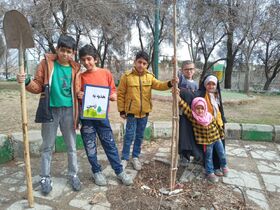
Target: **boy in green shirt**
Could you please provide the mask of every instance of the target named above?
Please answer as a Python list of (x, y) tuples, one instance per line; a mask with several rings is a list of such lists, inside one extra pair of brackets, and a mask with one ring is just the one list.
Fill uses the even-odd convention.
[(81, 188), (81, 184), (77, 175), (78, 171), (76, 148), (76, 138), (74, 117), (76, 114), (77, 110), (73, 108), (74, 87), (76, 75), (80, 69), (80, 65), (72, 60), (76, 47), (76, 42), (72, 37), (65, 35), (61, 35), (57, 43), (56, 54), (46, 54), (44, 59), (39, 63), (34, 79), (26, 78), (25, 74), (18, 74), (17, 79), (19, 83), (25, 82), (26, 90), (34, 94), (38, 94), (43, 92), (44, 85), (49, 84), (50, 90), (50, 103), (52, 118), (47, 122), (42, 123), (41, 133), (43, 138), (41, 157), (41, 172), (40, 174), (41, 178), (40, 182), (41, 188), (41, 192), (45, 195), (49, 194), (52, 189), (51, 173), (50, 168), (53, 150), (57, 133), (58, 126), (59, 126), (63, 136), (63, 138), (67, 146), (68, 160), (68, 174), (70, 183), (74, 191), (79, 191)]

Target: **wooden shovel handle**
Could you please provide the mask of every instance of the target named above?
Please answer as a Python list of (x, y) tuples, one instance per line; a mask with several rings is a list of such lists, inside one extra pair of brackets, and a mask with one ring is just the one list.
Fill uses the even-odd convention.
[[(21, 83), (21, 103), (22, 123), (23, 138), (24, 148), (24, 154), (25, 168), (26, 174), (27, 190), (28, 196), (27, 194), (29, 206), (30, 208), (34, 207), (34, 201), (32, 187), (32, 179), (30, 162), (29, 143), (28, 135), (27, 120), (27, 115), (26, 100), (26, 96), (25, 83)], [(22, 44), (19, 50), (19, 70), (22, 75), (24, 72), (23, 51)]]

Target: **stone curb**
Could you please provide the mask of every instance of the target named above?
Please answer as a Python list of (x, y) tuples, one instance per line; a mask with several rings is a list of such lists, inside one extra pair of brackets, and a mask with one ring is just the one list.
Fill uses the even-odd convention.
[(241, 139), (241, 125), (238, 123), (226, 123), (225, 126), (225, 138), (232, 139)]
[(280, 125), (274, 125), (274, 137), (273, 135), (274, 139), (272, 139), (276, 142), (280, 143)]
[(8, 136), (1, 134), (0, 135), (0, 164), (3, 163), (7, 162), (13, 159), (13, 154), (14, 154), (12, 142), (8, 139)]
[[(225, 133), (226, 139), (231, 139), (251, 141), (264, 141), (280, 143), (280, 125), (276, 125), (272, 126), (270, 125), (248, 124), (230, 123), (225, 124)], [(0, 164), (7, 162), (15, 158), (23, 158), (23, 140), (22, 133), (13, 133), (10, 137), (0, 134)], [(158, 121), (150, 122), (150, 120), (147, 124), (144, 135), (144, 139), (148, 141), (159, 139), (170, 139), (172, 136), (172, 122), (166, 121)], [(29, 134), (30, 156), (32, 157), (40, 155), (40, 149), (42, 141), (41, 136), (41, 131), (37, 130), (31, 130), (27, 133)], [(122, 123), (112, 123), (111, 125), (115, 140), (118, 142), (122, 141), (125, 131), (125, 125)], [(66, 152), (66, 146), (63, 140), (62, 133), (58, 131), (54, 149), (56, 153), (57, 152)], [(83, 148), (83, 142), (79, 131), (77, 131), (77, 138), (76, 147), (78, 150)]]
[[(29, 149), (30, 156), (33, 157), (40, 156), (40, 150), (42, 142), (41, 133), (41, 131), (39, 130), (30, 130), (31, 131), (28, 131)], [(21, 132), (16, 132), (18, 133), (12, 133), (10, 137), (9, 137), (13, 145), (14, 151), (13, 157), (25, 158), (24, 157), (24, 149), (23, 136)]]
[(261, 125), (253, 124), (242, 124), (241, 134), (241, 138), (242, 140), (257, 141), (273, 141), (273, 135), (274, 137), (273, 129), (274, 131), (273, 126), (269, 125)]

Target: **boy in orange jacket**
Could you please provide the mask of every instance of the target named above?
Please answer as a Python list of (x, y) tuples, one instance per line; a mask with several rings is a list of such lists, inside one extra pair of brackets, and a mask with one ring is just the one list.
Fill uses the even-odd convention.
[(80, 68), (80, 65), (72, 60), (75, 53), (76, 45), (76, 41), (71, 36), (61, 35), (58, 41), (56, 49), (56, 54), (46, 54), (44, 59), (40, 62), (33, 80), (28, 77), (26, 78), (25, 74), (17, 74), (17, 81), (20, 83), (25, 82), (26, 90), (32, 93), (37, 94), (43, 92), (44, 85), (49, 84), (50, 90), (50, 110), (52, 114), (52, 118), (48, 121), (42, 123), (41, 133), (43, 138), (41, 157), (41, 172), (40, 174), (41, 178), (40, 182), (41, 188), (41, 192), (45, 195), (49, 194), (52, 189), (51, 170), (50, 170), (53, 148), (54, 148), (58, 125), (59, 126), (63, 136), (63, 138), (67, 146), (68, 160), (68, 174), (70, 183), (74, 191), (79, 191), (81, 188), (81, 184), (77, 175), (78, 171), (76, 148), (76, 138), (74, 116), (77, 110), (73, 109), (73, 98), (76, 97), (72, 94), (74, 91), (75, 78)]

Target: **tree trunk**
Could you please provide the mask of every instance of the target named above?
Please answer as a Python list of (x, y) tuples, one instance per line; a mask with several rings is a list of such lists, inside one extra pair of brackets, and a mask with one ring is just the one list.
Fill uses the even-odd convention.
[(5, 75), (7, 81), (8, 78), (8, 58), (9, 56), (8, 49), (6, 50), (5, 63)]
[(203, 70), (201, 74), (199, 83), (201, 83), (205, 76), (208, 69), (207, 67), (208, 67), (207, 63), (208, 65), (208, 59), (206, 60), (205, 61), (203, 66)]
[(248, 62), (246, 62), (246, 69), (244, 83), (244, 91), (248, 96), (249, 92), (249, 84), (250, 80), (249, 82), (250, 68)]
[(104, 68), (106, 56), (107, 56), (108, 49), (108, 45), (105, 40), (104, 47), (104, 52), (101, 59), (100, 66), (102, 68)]
[(224, 88), (227, 89), (231, 89), (231, 80), (233, 68), (233, 61), (229, 59), (226, 60), (228, 60), (227, 65), (225, 71), (225, 84)]
[(56, 52), (56, 50), (54, 46), (54, 43), (52, 42), (48, 39), (47, 38), (48, 44), (48, 45), (52, 53), (55, 54)]
[(227, 63), (225, 71), (225, 83), (224, 88), (227, 89), (231, 89), (231, 80), (233, 68), (234, 63), (233, 48), (233, 30), (231, 30), (228, 32), (227, 47)]
[(153, 47), (151, 54), (151, 56), (150, 63), (147, 68), (149, 68), (150, 64), (152, 67), (152, 71), (154, 75), (155, 74), (155, 70), (154, 61), (154, 49)]
[(267, 91), (273, 79), (270, 78), (266, 80), (263, 90), (266, 90)]

